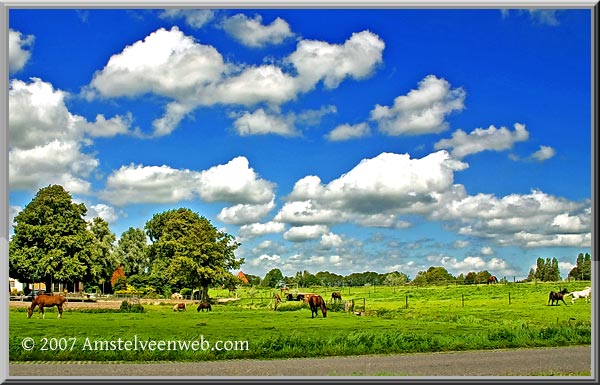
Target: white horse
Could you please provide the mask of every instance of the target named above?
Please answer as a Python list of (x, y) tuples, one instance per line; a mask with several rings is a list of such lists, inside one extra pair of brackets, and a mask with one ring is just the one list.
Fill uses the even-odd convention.
[(572, 304), (574, 303), (576, 299), (581, 298), (586, 298), (587, 303), (588, 302), (590, 301), (591, 287), (586, 287), (586, 288), (580, 291), (576, 291), (568, 294), (571, 295), (571, 300)]

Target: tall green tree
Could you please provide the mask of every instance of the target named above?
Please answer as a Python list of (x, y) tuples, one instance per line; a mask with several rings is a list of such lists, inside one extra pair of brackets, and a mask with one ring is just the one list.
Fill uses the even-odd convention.
[(579, 280), (591, 280), (591, 257), (589, 253), (584, 254), (579, 252), (576, 262), (576, 266), (569, 272), (568, 277)]
[(395, 271), (385, 275), (384, 284), (384, 285), (389, 286), (400, 286), (404, 285), (409, 281), (409, 277), (405, 274), (397, 271)]
[(142, 229), (129, 227), (129, 229), (122, 233), (121, 237), (118, 242), (116, 250), (117, 258), (123, 267), (125, 273), (129, 276), (143, 273), (149, 270), (147, 238), (145, 233)]
[(149, 247), (148, 255), (152, 265), (152, 275), (162, 275), (171, 285), (181, 285), (185, 287), (202, 289), (202, 300), (208, 300), (208, 288), (229, 276), (232, 269), (239, 269), (243, 263), (244, 259), (236, 259), (234, 252), (240, 245), (232, 236), (219, 230), (211, 224), (209, 220), (186, 208), (182, 208), (157, 214), (145, 224), (146, 232), (152, 242)]
[(84, 218), (87, 210), (83, 203), (79, 204), (73, 203), (71, 195), (60, 185), (51, 185), (39, 190), (32, 200), (14, 219), (14, 234), (10, 241), (9, 248), (9, 272), (10, 276), (26, 283), (37, 282), (45, 282), (48, 291), (53, 282), (71, 283), (83, 280), (94, 275), (95, 264), (94, 259), (95, 240), (92, 232), (88, 231), (86, 222)]
[(283, 279), (283, 275), (280, 269), (276, 268), (274, 268), (267, 272), (265, 276), (261, 282), (261, 286), (265, 287), (274, 288), (278, 285), (279, 282)]
[(87, 280), (90, 283), (100, 286), (104, 286), (110, 279), (113, 272), (119, 265), (115, 252), (114, 253), (116, 236), (110, 231), (108, 223), (100, 217), (96, 217), (89, 223), (89, 228), (93, 235), (95, 240), (93, 251), (93, 264), (90, 270), (90, 275)]

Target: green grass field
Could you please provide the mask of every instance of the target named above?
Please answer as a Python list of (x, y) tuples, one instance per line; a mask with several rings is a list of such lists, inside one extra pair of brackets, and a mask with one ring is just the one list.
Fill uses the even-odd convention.
[[(566, 305), (547, 306), (549, 290), (557, 290), (561, 283), (508, 284), (469, 286), (384, 288), (380, 287), (342, 288), (343, 300), (355, 299), (355, 311), (365, 305), (365, 314), (360, 316), (331, 308), (326, 319), (319, 316), (313, 320), (308, 306), (297, 302), (281, 303), (277, 311), (273, 311), (272, 291), (256, 291), (252, 293), (241, 290), (236, 294), (243, 299), (221, 305), (214, 305), (212, 312), (196, 312), (195, 306), (190, 306), (187, 312), (174, 313), (170, 301), (156, 305), (144, 305), (145, 313), (121, 313), (113, 311), (75, 310), (65, 311), (61, 320), (56, 318), (56, 310), (48, 311), (44, 320), (36, 314), (27, 320), (25, 310), (12, 308), (9, 312), (9, 347), (10, 361), (42, 360), (47, 361), (185, 361), (251, 358), (279, 358), (392, 353), (429, 352), (482, 349), (582, 345), (591, 344), (591, 304), (581, 299), (571, 305), (569, 296)], [(319, 293), (330, 303), (331, 289), (313, 288), (305, 291)], [(563, 284), (572, 292), (588, 286), (589, 282)], [(228, 291), (213, 290), (210, 297), (228, 297)], [(196, 349), (183, 346), (189, 341), (197, 341)]]

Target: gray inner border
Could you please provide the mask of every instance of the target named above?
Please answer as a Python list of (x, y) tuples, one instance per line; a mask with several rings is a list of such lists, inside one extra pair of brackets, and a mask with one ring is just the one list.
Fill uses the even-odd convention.
[[(593, 0), (575, 1), (553, 0), (540, 0), (495, 2), (478, 0), (456, 2), (451, 0), (426, 1), (386, 0), (367, 1), (317, 0), (287, 1), (283, 0), (215, 1), (131, 1), (93, 1), (85, 2), (74, 0), (59, 1), (47, 0), (30, 1), (10, 0), (0, 0), (0, 50), (1, 54), (0, 69), (0, 84), (2, 92), (0, 96), (0, 147), (2, 159), (0, 166), (0, 259), (5, 267), (0, 269), (1, 279), (8, 282), (8, 251), (9, 217), (8, 198), (9, 194), (8, 155), (8, 14), (10, 9), (62, 8), (103, 9), (186, 8), (254, 9), (299, 8), (333, 8), (346, 9), (379, 8), (401, 9), (405, 8), (434, 9), (444, 8), (455, 9), (465, 8), (512, 9), (527, 8), (550, 9), (591, 9), (591, 15), (591, 123), (591, 158), (592, 240), (591, 250), (592, 260), (592, 286), (596, 287), (599, 266), (596, 258), (597, 242), (595, 235), (597, 187), (596, 172), (597, 158), (598, 122), (596, 105), (597, 99), (597, 45), (599, 1)], [(532, 379), (528, 377), (432, 377), (415, 378), (397, 377), (381, 378), (365, 377), (361, 378), (299, 377), (274, 378), (264, 377), (255, 377), (242, 380), (238, 377), (202, 377), (192, 380), (188, 378), (169, 378), (168, 382), (186, 383), (191, 382), (261, 383), (280, 382), (294, 383), (307, 382), (350, 383), (358, 382), (393, 383), (403, 381), (435, 383), (498, 382), (510, 382), (532, 380), (527, 382), (541, 382), (598, 383), (597, 370), (598, 357), (596, 340), (597, 302), (593, 296), (592, 307), (592, 364), (591, 377), (585, 379), (564, 377), (541, 377)], [(32, 378), (9, 377), (8, 311), (0, 319), (0, 342), (2, 346), (0, 364), (0, 382), (5, 383), (30, 382)], [(40, 377), (43, 381), (63, 383), (82, 381), (96, 383), (120, 381), (127, 382), (161, 382), (167, 380), (163, 377), (130, 378), (126, 377), (91, 377)], [(0, 296), (0, 306), (4, 309), (9, 309), (8, 296)]]

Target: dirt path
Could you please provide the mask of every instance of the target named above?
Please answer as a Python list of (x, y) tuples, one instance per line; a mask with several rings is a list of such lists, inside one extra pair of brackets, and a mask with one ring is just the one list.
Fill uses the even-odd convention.
[(591, 362), (592, 350), (590, 346), (531, 349), (519, 349), (423, 354), (335, 357), (312, 359), (264, 360), (241, 360), (185, 363), (176, 362), (149, 364), (105, 363), (10, 363), (9, 376), (70, 376), (103, 377), (107, 376), (198, 377), (276, 376), (296, 377), (315, 376), (444, 376), (448, 377), (459, 376), (463, 377), (498, 376), (561, 375), (591, 373)]

